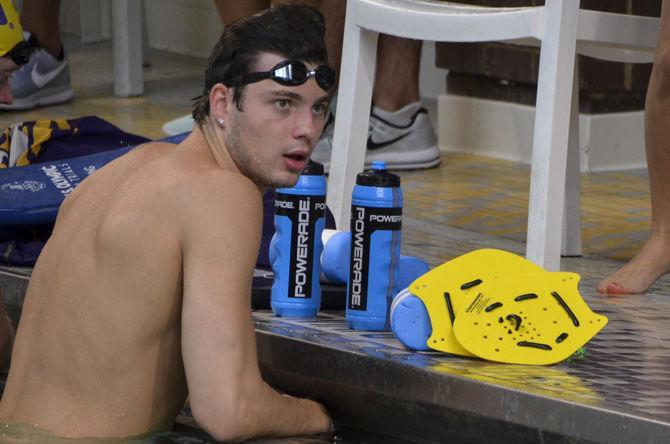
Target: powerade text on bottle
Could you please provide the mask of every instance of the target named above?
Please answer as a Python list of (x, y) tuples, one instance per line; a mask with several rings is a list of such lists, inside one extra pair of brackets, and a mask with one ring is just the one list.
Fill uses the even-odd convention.
[(346, 319), (350, 327), (357, 330), (387, 330), (389, 326), (388, 313), (393, 298), (396, 293), (396, 283), (398, 276), (398, 263), (400, 255), (402, 211), (402, 196), (399, 176), (387, 172), (385, 162), (373, 162), (372, 169), (359, 174), (352, 195), (351, 224), (351, 243), (350, 270), (347, 291)]
[(281, 188), (276, 190), (275, 211), (275, 224), (276, 232), (270, 246), (274, 251), (270, 255), (275, 278), (271, 292), (271, 306), (274, 313), (279, 316), (292, 317), (316, 317), (321, 301), (321, 292), (319, 279), (321, 272), (320, 258), (323, 248), (321, 237), (325, 222), (325, 209), (326, 183), (322, 164), (310, 161), (293, 188)]

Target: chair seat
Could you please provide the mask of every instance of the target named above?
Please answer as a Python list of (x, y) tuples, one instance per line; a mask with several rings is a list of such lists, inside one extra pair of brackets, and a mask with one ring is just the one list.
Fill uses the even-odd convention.
[(532, 37), (537, 37), (537, 24), (541, 23), (543, 7), (539, 6), (523, 7), (485, 7), (430, 0), (363, 0), (358, 2), (349, 2), (347, 7), (357, 10), (352, 16), (358, 25), (370, 30), (413, 39), (461, 42), (472, 42), (506, 40), (511, 40)]
[(660, 23), (659, 18), (635, 16), (580, 9), (577, 52), (581, 54), (605, 60), (632, 63), (649, 63), (653, 61), (654, 52), (660, 29)]

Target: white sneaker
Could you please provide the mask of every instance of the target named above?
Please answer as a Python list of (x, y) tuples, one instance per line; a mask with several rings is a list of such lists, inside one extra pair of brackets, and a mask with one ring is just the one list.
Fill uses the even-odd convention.
[[(438, 165), (442, 159), (437, 144), (437, 139), (428, 116), (427, 110), (421, 106), (419, 102), (415, 102), (393, 112), (388, 112), (373, 106), (370, 117), (365, 162), (367, 168), (374, 161), (385, 161), (389, 169), (401, 170), (430, 168)], [(334, 120), (329, 116), (322, 137), (318, 142), (312, 155), (312, 160), (319, 162), (328, 170), (331, 156), (334, 125)]]
[(162, 130), (166, 135), (171, 136), (177, 135), (186, 132), (192, 131), (195, 123), (191, 113), (178, 118), (171, 120), (167, 122), (163, 125)]
[(70, 73), (67, 59), (63, 56), (61, 60), (56, 59), (44, 49), (38, 46), (36, 40), (28, 34), (26, 40), (36, 47), (28, 63), (13, 73), (10, 80), (11, 88), (14, 99), (13, 104), (1, 104), (0, 109), (11, 111), (19, 111), (28, 110), (40, 106), (48, 106), (67, 102), (73, 99), (74, 93), (70, 84)]

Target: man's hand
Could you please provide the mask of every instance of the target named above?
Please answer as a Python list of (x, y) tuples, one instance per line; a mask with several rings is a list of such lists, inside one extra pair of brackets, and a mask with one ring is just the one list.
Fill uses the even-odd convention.
[(313, 422), (314, 431), (309, 431), (305, 434), (313, 434), (330, 432), (334, 432), (334, 424), (329, 414), (323, 405), (315, 401), (308, 399), (295, 398), (289, 395), (284, 394), (285, 397), (296, 399), (300, 402), (303, 403), (307, 413), (305, 417), (307, 423)]

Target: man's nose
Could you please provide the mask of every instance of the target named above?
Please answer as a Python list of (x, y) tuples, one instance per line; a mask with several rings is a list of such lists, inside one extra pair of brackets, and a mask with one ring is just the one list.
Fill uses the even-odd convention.
[(294, 136), (296, 138), (305, 138), (312, 140), (319, 137), (323, 129), (324, 119), (319, 115), (313, 113), (310, 106), (306, 111), (300, 113), (295, 127)]

